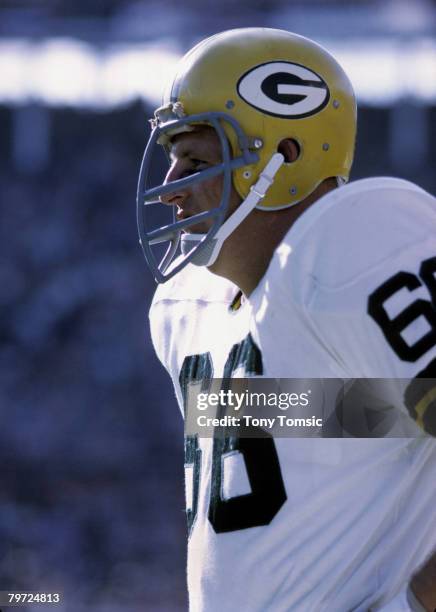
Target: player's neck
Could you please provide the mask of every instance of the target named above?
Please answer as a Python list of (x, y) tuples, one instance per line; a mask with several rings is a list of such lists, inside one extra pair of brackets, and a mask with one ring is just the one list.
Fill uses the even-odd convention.
[(229, 237), (224, 244), (217, 260), (209, 269), (213, 273), (228, 279), (239, 287), (247, 297), (252, 293), (266, 272), (275, 250), (295, 221), (316, 201), (337, 186), (335, 179), (327, 179), (307, 198), (295, 206), (284, 210), (267, 212), (258, 210), (254, 210)]

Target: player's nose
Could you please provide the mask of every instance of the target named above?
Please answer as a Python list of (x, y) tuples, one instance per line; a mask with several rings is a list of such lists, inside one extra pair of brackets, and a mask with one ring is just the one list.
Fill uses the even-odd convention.
[[(186, 188), (176, 188), (174, 192), (170, 192), (166, 194), (161, 195), (159, 199), (161, 203), (171, 205), (179, 205), (183, 202), (186, 197), (187, 193)], [(181, 171), (175, 163), (168, 171), (163, 184), (167, 185), (177, 180), (182, 177)]]

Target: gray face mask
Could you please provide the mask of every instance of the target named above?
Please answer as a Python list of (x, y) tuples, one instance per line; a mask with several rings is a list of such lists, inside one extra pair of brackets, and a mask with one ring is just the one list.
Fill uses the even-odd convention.
[[(152, 124), (153, 129), (144, 154), (139, 177), (137, 195), (137, 219), (140, 242), (148, 265), (157, 283), (165, 282), (175, 275), (189, 263), (200, 265), (210, 265), (225, 238), (219, 239), (218, 231), (223, 227), (228, 209), (231, 192), (233, 170), (255, 163), (259, 160), (259, 156), (250, 146), (250, 141), (236, 120), (226, 113), (214, 112), (186, 116), (168, 107), (157, 110)], [(156, 153), (156, 148), (169, 141), (174, 134), (188, 131), (191, 123), (207, 124), (215, 129), (220, 141), (223, 161), (219, 164), (173, 182), (150, 188), (149, 177), (152, 159)], [(223, 174), (223, 188), (220, 203), (215, 209), (178, 221), (173, 208), (173, 222), (155, 229), (149, 229), (150, 205), (162, 205), (158, 198), (208, 179)], [(242, 155), (232, 159), (228, 141), (222, 123), (226, 123), (234, 130)], [(206, 234), (194, 234), (184, 233), (188, 228), (206, 220), (212, 220), (212, 225)], [(159, 262), (152, 247), (164, 243), (170, 243), (165, 254)], [(179, 254), (180, 242), (182, 259), (173, 265)], [(259, 193), (258, 201), (264, 195)], [(227, 221), (233, 218), (234, 213)]]

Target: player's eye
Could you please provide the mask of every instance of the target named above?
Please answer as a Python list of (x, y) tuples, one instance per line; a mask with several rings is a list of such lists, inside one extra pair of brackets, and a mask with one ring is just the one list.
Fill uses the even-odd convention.
[(209, 166), (209, 163), (203, 160), (197, 159), (191, 159), (193, 166), (197, 172), (198, 171), (203, 170)]
[(207, 168), (210, 164), (207, 162), (203, 160), (194, 159), (190, 159), (189, 165), (184, 170), (182, 174), (182, 177), (190, 176), (191, 175), (201, 171)]

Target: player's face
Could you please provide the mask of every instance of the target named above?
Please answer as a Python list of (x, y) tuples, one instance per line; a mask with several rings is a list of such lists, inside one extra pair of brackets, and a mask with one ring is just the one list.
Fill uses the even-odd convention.
[[(206, 126), (200, 126), (193, 132), (188, 132), (177, 135), (172, 140), (170, 153), (171, 165), (165, 179), (165, 184), (183, 178), (217, 164), (221, 163), (222, 159), (221, 144), (218, 136), (214, 129)], [(177, 207), (176, 214), (177, 220), (185, 219), (199, 213), (218, 207), (220, 203), (223, 185), (223, 176), (219, 175), (206, 181), (199, 182), (161, 197), (161, 202)], [(206, 233), (212, 224), (212, 219), (192, 226), (185, 231), (196, 233)], [(232, 185), (228, 213), (228, 217), (242, 201)]]

